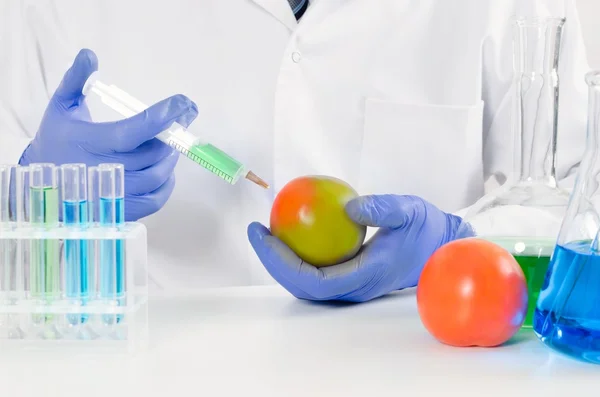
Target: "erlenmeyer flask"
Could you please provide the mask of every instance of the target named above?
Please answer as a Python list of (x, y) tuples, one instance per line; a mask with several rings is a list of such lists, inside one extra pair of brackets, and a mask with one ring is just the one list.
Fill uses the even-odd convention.
[(513, 173), (501, 188), (483, 197), (469, 209), (459, 230), (459, 235), (472, 229), (477, 237), (492, 241), (511, 252), (523, 269), (528, 285), (529, 308), (522, 327), (531, 328), (536, 302), (569, 200), (569, 193), (558, 187), (555, 173), (559, 80), (557, 71), (564, 18), (514, 18), (513, 55), (514, 76), (512, 86), (512, 114), (515, 163)]
[(600, 71), (587, 73), (586, 79), (589, 89), (587, 144), (564, 221), (559, 234), (555, 250), (538, 299), (534, 317), (534, 330), (538, 337), (547, 345), (566, 354), (591, 362), (600, 363), (600, 124)]

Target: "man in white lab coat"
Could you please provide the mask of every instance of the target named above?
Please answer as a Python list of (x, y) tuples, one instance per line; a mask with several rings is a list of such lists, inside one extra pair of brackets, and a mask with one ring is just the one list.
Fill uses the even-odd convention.
[[(567, 17), (561, 51), (558, 177), (567, 178), (575, 170), (584, 146), (586, 101), (584, 75), (588, 70), (576, 7), (572, 0), (427, 0), (414, 2), (385, 0), (216, 0), (191, 1), (103, 0), (0, 0), (0, 162), (28, 164), (32, 162), (124, 162), (127, 176), (127, 220), (140, 220), (148, 226), (150, 278), (155, 288), (167, 290), (280, 282), (292, 295), (305, 299), (363, 301), (414, 285), (425, 261), (438, 246), (456, 237), (457, 213), (482, 196), (487, 179), (505, 180), (512, 168), (510, 109), (512, 57), (510, 16), (517, 13)], [(351, 262), (321, 270), (301, 262), (258, 222), (267, 223), (274, 194), (292, 178), (308, 174), (331, 174), (348, 182), (364, 196), (349, 205), (349, 214), (357, 221), (380, 228), (368, 247)], [(174, 120), (191, 125), (189, 129), (245, 163), (273, 186), (268, 192), (248, 182), (231, 186), (152, 138)], [(112, 125), (118, 116), (80, 93), (86, 77), (98, 68), (102, 81), (114, 84), (146, 103), (155, 104), (145, 113)]]

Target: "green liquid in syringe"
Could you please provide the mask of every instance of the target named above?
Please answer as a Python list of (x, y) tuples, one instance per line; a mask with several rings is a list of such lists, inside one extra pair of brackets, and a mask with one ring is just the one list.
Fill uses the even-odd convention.
[(543, 284), (550, 260), (555, 244), (555, 240), (547, 240), (543, 239), (529, 240), (521, 238), (508, 238), (496, 239), (490, 238), (489, 240), (501, 246), (510, 252), (519, 264), (525, 276), (528, 290), (528, 310), (522, 328), (532, 328), (533, 324), (533, 316), (540, 291)]
[(237, 175), (241, 170), (242, 164), (237, 161), (211, 144), (207, 144), (203, 145), (195, 145), (190, 148), (187, 156), (191, 159), (211, 172), (212, 172), (226, 181), (232, 183)]

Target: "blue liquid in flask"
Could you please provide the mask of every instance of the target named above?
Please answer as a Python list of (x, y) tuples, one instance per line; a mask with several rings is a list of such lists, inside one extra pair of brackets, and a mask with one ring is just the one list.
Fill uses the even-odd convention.
[[(118, 305), (122, 305), (125, 287), (125, 271), (124, 267), (125, 255), (124, 240), (104, 240), (101, 242), (100, 259), (100, 296), (102, 299), (115, 300)], [(100, 198), (100, 203), (99, 216), (101, 225), (110, 227), (114, 225), (120, 225), (124, 223), (124, 198)], [(121, 321), (123, 317), (122, 315), (111, 316), (106, 314), (103, 318), (105, 323), (110, 324), (116, 321), (117, 323)]]
[[(66, 297), (74, 299), (80, 299), (84, 306), (89, 298), (89, 273), (88, 250), (88, 242), (84, 240), (78, 240), (70, 239), (65, 241), (65, 281)], [(81, 228), (85, 228), (88, 223), (88, 208), (87, 201), (69, 201), (65, 200), (63, 203), (63, 211), (64, 223), (69, 226), (75, 226)], [(84, 323), (89, 319), (86, 313), (81, 315), (69, 315), (68, 317), (70, 324)]]
[(554, 349), (571, 357), (600, 365), (600, 253), (590, 251), (591, 241), (571, 243), (564, 246), (557, 245), (548, 269), (539, 297), (534, 315), (534, 330), (540, 340)]

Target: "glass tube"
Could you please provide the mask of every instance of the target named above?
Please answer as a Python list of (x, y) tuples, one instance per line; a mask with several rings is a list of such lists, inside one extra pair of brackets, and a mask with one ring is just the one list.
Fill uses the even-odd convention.
[[(27, 299), (32, 297), (31, 292), (30, 278), (31, 273), (30, 269), (32, 265), (32, 248), (35, 244), (31, 241), (18, 240), (16, 251), (16, 288), (18, 295), (18, 299)], [(29, 216), (30, 212), (29, 197), (30, 171), (29, 167), (20, 166), (16, 167), (15, 178), (15, 207), (15, 213), (14, 217), (17, 229), (25, 227), (29, 224), (30, 220)]]
[(557, 185), (555, 165), (557, 148), (557, 129), (559, 86), (558, 70), (560, 54), (560, 48), (565, 18), (538, 18), (518, 17), (513, 20), (513, 49), (512, 114), (513, 124), (512, 137), (515, 149), (506, 155), (514, 155), (514, 169), (508, 180), (501, 188), (486, 195), (470, 207), (458, 232), (458, 236), (470, 236), (474, 230), (476, 236), (494, 242), (510, 252), (522, 268), (527, 282), (529, 303), (527, 312), (523, 322), (523, 328), (532, 328), (535, 306), (569, 201), (569, 193)]
[[(117, 230), (124, 222), (124, 168), (122, 164), (99, 164), (98, 169), (99, 199), (99, 223), (101, 227), (110, 228)], [(100, 284), (99, 289), (101, 299), (112, 301), (118, 305), (122, 303), (125, 291), (125, 270), (124, 265), (125, 257), (124, 240), (105, 240), (101, 242), (99, 269)], [(122, 316), (104, 316), (105, 322), (121, 321)]]
[[(17, 305), (23, 297), (23, 290), (21, 280), (22, 265), (20, 253), (23, 245), (22, 240), (10, 238), (0, 238), (0, 305)], [(13, 230), (17, 227), (16, 220), (16, 180), (18, 176), (18, 170), (21, 166), (9, 165), (0, 165), (0, 233), (4, 230)], [(0, 329), (2, 329), (2, 336), (9, 338), (21, 338), (23, 333), (20, 327), (20, 319), (18, 314), (5, 314), (0, 317)]]
[[(57, 227), (59, 222), (59, 210), (58, 168), (53, 164), (30, 164), (30, 182), (29, 186), (30, 194), (29, 198), (31, 223), (38, 228), (46, 229)], [(58, 299), (60, 291), (60, 250), (59, 240), (38, 239), (32, 242), (32, 261), (30, 271), (31, 294), (47, 301)]]
[[(11, 239), (0, 239), (0, 304), (5, 305), (10, 303), (11, 286), (14, 273), (14, 264), (12, 260), (13, 248)], [(11, 173), (14, 166), (6, 165), (0, 165), (0, 230), (11, 228), (10, 209), (10, 195)], [(8, 320), (8, 316), (0, 316), (0, 326), (4, 326)]]
[(580, 166), (567, 211), (548, 270), (537, 303), (534, 318), (534, 330), (539, 339), (548, 346), (569, 356), (589, 362), (600, 364), (600, 267), (600, 251), (598, 245), (600, 230), (600, 70), (588, 73), (586, 79), (588, 86), (588, 124), (586, 148)]
[(10, 192), (11, 172), (14, 166), (8, 165), (4, 165), (0, 164), (0, 227), (7, 227), (10, 221)]
[[(82, 230), (88, 227), (87, 178), (87, 168), (85, 164), (66, 164), (61, 166), (61, 177), (62, 211), (64, 225), (68, 228)], [(64, 243), (64, 260), (63, 283), (66, 298), (77, 304), (84, 305), (89, 296), (89, 280), (88, 247), (87, 240), (67, 239)], [(87, 316), (74, 316), (68, 316), (69, 323), (73, 325), (87, 320)]]

